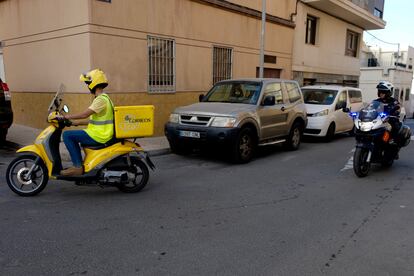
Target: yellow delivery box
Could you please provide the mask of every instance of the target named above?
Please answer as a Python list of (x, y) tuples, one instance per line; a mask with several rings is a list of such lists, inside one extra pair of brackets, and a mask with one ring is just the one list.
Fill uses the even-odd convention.
[(138, 106), (114, 106), (115, 130), (116, 138), (132, 138), (152, 136), (154, 128), (154, 105), (142, 105)]

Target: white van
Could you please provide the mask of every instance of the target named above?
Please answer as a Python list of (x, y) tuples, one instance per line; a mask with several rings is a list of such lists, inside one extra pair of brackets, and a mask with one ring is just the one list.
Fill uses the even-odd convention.
[(332, 85), (313, 85), (303, 87), (302, 91), (307, 111), (308, 123), (304, 133), (306, 135), (325, 137), (327, 141), (331, 141), (336, 133), (349, 132), (353, 131), (353, 120), (343, 108), (348, 108), (349, 111), (356, 112), (360, 110), (363, 104), (362, 99), (362, 94), (360, 89), (352, 87), (347, 87)]

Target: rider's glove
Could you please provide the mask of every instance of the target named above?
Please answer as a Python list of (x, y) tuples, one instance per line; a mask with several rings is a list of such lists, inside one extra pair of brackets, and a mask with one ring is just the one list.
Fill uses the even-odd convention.
[(71, 123), (73, 122), (68, 119), (64, 119), (63, 122), (63, 124), (67, 127), (73, 126), (71, 125), (74, 123)]

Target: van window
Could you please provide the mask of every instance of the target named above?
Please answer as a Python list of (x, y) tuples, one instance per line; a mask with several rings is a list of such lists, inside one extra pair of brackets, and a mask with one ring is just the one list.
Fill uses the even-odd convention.
[(337, 110), (347, 106), (347, 96), (346, 91), (342, 91), (344, 92), (341, 92), (341, 95), (340, 93), (338, 99), (335, 109)]
[(361, 91), (357, 90), (349, 90), (348, 93), (350, 101), (350, 103), (358, 103), (362, 102), (362, 95)]
[(294, 83), (286, 83), (287, 91), (288, 93), (289, 101), (292, 103), (297, 101), (302, 98), (301, 97), (300, 92), (297, 85)]
[(333, 103), (337, 94), (337, 90), (314, 89), (313, 89), (302, 89), (302, 91), (305, 103), (308, 104), (331, 105)]
[(268, 84), (265, 88), (264, 97), (269, 96), (274, 96), (275, 98), (275, 103), (278, 104), (283, 104), (283, 98), (282, 94), (281, 83), (270, 83), (272, 84)]

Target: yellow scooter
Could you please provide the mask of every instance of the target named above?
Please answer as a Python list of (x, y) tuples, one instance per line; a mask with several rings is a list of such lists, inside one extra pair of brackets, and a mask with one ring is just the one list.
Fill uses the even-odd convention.
[(83, 164), (84, 168), (84, 174), (80, 176), (61, 176), (62, 164), (59, 148), (62, 131), (65, 127), (72, 125), (69, 120), (60, 121), (55, 118), (63, 111), (68, 112), (66, 104), (61, 108), (62, 100), (60, 91), (58, 91), (49, 107), (49, 115), (47, 120), (50, 125), (40, 133), (33, 144), (22, 148), (16, 151), (21, 154), (9, 164), (6, 174), (7, 182), (11, 190), (21, 196), (33, 196), (41, 192), (46, 186), (49, 179), (73, 181), (78, 185), (94, 184), (101, 186), (114, 186), (124, 192), (131, 193), (138, 192), (145, 187), (149, 179), (149, 166), (153, 171), (155, 167), (148, 155), (138, 143), (123, 139), (114, 139), (102, 146), (88, 147), (84, 147), (85, 156)]

